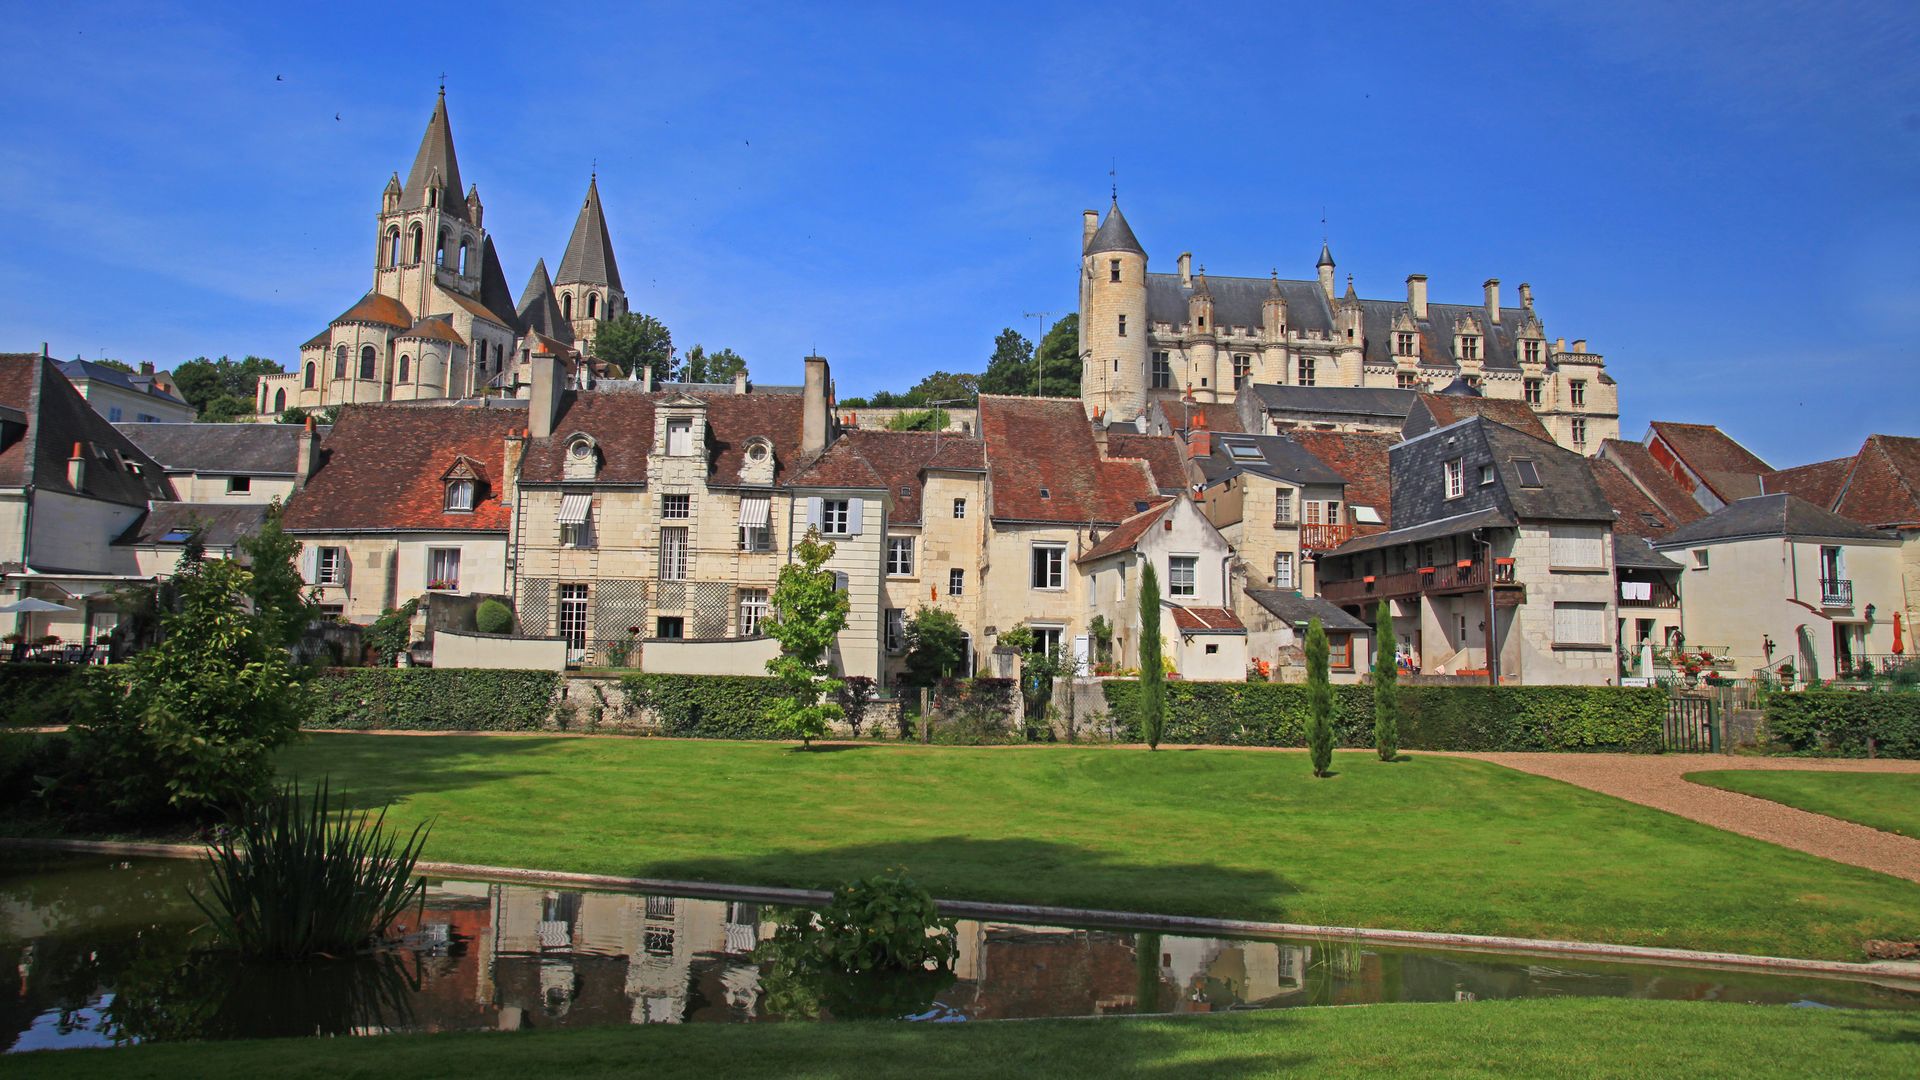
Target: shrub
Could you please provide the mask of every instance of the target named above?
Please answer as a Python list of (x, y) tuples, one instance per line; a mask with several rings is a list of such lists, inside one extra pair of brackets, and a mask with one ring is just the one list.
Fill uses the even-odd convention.
[(780, 680), (763, 676), (717, 676), (650, 673), (635, 673), (621, 677), (630, 706), (650, 710), (657, 716), (663, 734), (681, 737), (740, 739), (780, 739), (787, 734), (771, 722), (766, 714), (787, 693)]
[(1320, 777), (1328, 776), (1334, 742), (1332, 719), (1333, 700), (1329, 669), (1330, 645), (1320, 620), (1316, 616), (1310, 622), (1304, 645), (1307, 669), (1308, 711), (1308, 743), (1314, 775)]
[(546, 726), (561, 675), (552, 671), (404, 668), (347, 668), (329, 670), (314, 681), (315, 701), (307, 726), (360, 730), (538, 730)]
[(1767, 736), (1794, 752), (1852, 757), (1866, 757), (1870, 738), (1876, 755), (1903, 758), (1920, 758), (1920, 695), (1904, 692), (1873, 692), (1813, 688), (1801, 693), (1778, 693), (1769, 696), (1766, 707)]
[(28, 726), (54, 726), (71, 723), (78, 718), (85, 699), (84, 680), (96, 670), (72, 665), (24, 662), (0, 664), (0, 723)]
[(1012, 679), (980, 678), (942, 681), (936, 689), (933, 714), (922, 721), (931, 725), (929, 741), (952, 745), (983, 745), (1022, 741), (1023, 733), (1014, 730), (1012, 722), (1017, 685)]
[[(1398, 692), (1401, 749), (1659, 752), (1668, 695), (1656, 688), (1577, 687), (1400, 686)], [(1168, 740), (1209, 745), (1306, 747), (1309, 691), (1303, 683), (1169, 683)], [(1373, 745), (1373, 689), (1358, 684), (1333, 686), (1332, 725), (1336, 747), (1361, 748)], [(1112, 679), (1103, 686), (1121, 739), (1139, 739), (1136, 682)]]
[(1390, 602), (1383, 599), (1377, 609), (1374, 639), (1375, 660), (1372, 675), (1374, 692), (1375, 748), (1382, 761), (1393, 761), (1397, 755), (1399, 733), (1397, 669), (1395, 639)]
[(412, 639), (412, 622), (420, 603), (420, 598), (412, 598), (397, 608), (387, 610), (365, 629), (362, 639), (364, 646), (372, 651), (377, 665), (385, 667), (392, 667), (398, 654), (408, 649)]
[(860, 734), (866, 711), (876, 691), (876, 680), (871, 677), (854, 675), (844, 677), (838, 697), (843, 713), (853, 735), (857, 738)]
[(478, 632), (488, 634), (510, 634), (513, 624), (513, 612), (503, 602), (491, 598), (481, 602), (475, 610), (475, 625)]
[(825, 908), (797, 912), (754, 952), (754, 959), (768, 966), (763, 982), (768, 1010), (780, 1016), (815, 1016), (823, 1009), (839, 1019), (900, 1017), (924, 1010), (938, 991), (953, 982), (952, 965), (959, 954), (954, 921), (940, 917), (934, 897), (899, 870), (890, 870), (864, 880), (840, 885)]
[(1163, 668), (1159, 591), (1156, 571), (1151, 561), (1144, 564), (1139, 602), (1141, 622), (1140, 650), (1141, 670), (1136, 719), (1140, 732), (1152, 751), (1156, 749), (1163, 736), (1166, 718), (1166, 690)]
[(430, 826), (418, 824), (404, 843), (384, 829), (384, 808), (375, 816), (349, 814), (344, 796), (336, 808), (324, 780), (311, 798), (302, 799), (296, 783), (248, 808), (231, 831), (218, 838), (207, 857), (209, 895), (191, 895), (225, 943), (248, 958), (292, 961), (349, 956), (384, 936), (407, 907), (423, 904), (425, 882), (412, 874)]

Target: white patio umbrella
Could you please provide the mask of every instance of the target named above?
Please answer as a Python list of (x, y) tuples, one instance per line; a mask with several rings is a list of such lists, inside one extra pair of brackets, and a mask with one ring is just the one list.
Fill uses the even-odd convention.
[(19, 601), (7, 604), (0, 604), (0, 614), (19, 614), (64, 612), (71, 613), (79, 610), (50, 601), (30, 597)]

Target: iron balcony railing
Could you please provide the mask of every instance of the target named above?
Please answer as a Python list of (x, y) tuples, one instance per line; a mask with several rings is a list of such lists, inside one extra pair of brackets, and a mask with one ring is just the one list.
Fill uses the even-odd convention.
[(1820, 584), (1822, 605), (1828, 607), (1850, 607), (1853, 603), (1853, 585), (1850, 579), (1822, 578)]

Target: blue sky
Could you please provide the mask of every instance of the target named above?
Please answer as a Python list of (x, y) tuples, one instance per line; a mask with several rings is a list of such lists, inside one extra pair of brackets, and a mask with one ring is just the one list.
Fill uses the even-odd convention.
[(1920, 35), (1915, 5), (1596, 5), (1149, 5), (759, 6), (329, 5), (295, 13), (291, 6), (9, 5), (9, 59), (0, 81), (0, 347), (173, 363), (202, 354), (263, 354), (282, 361), (369, 286), (379, 190), (410, 163), (444, 69), (463, 178), (480, 186), (488, 227), (517, 291), (540, 256), (556, 264), (594, 160), (631, 305), (666, 320), (678, 344), (736, 348), (763, 382), (793, 381), (808, 350), (830, 357), (842, 396), (907, 386), (932, 369), (980, 370), (1000, 327), (1037, 328), (1023, 313), (1072, 310), (1080, 209), (1105, 205), (1111, 164), (1129, 218), (1159, 269), (1187, 249), (1213, 273), (1312, 277), (1323, 212), (1339, 267), (1366, 296), (1402, 297), (1407, 273), (1428, 273), (1434, 300), (1477, 302), (1483, 278), (1532, 283), (1549, 335), (1588, 339), (1623, 385), (1623, 429), (1638, 438), (1650, 418), (1718, 422), (1777, 466), (1850, 453), (1868, 431), (1920, 434)]

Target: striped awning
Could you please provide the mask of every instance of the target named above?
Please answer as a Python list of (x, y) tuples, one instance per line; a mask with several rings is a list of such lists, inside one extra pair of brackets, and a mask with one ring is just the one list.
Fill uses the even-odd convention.
[(564, 494), (562, 498), (559, 513), (559, 522), (564, 525), (576, 525), (585, 523), (591, 510), (592, 495), (588, 494)]
[(769, 522), (770, 500), (768, 496), (747, 496), (742, 498), (739, 523), (742, 527), (753, 528), (765, 527)]

